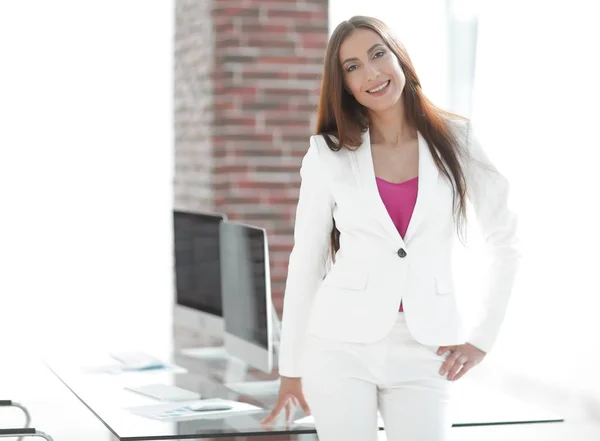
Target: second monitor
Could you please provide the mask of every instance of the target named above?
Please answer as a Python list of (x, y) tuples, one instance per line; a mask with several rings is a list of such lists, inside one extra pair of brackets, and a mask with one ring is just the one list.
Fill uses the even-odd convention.
[(220, 225), (220, 241), (221, 283), (225, 329), (225, 348), (229, 355), (236, 357), (253, 367), (268, 373), (273, 369), (273, 341), (272, 337), (273, 324), (269, 256), (267, 235), (265, 229), (236, 222), (224, 221)]

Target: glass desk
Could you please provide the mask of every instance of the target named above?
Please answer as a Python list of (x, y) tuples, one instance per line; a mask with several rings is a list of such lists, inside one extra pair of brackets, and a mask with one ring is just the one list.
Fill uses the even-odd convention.
[[(97, 367), (105, 366), (110, 357), (104, 356), (92, 359), (55, 357), (46, 360), (46, 364), (59, 379), (118, 439), (126, 441), (140, 440), (173, 440), (233, 437), (256, 437), (256, 440), (269, 439), (269, 435), (281, 435), (276, 439), (316, 439), (315, 432), (314, 425), (309, 421), (305, 423), (297, 422), (305, 416), (300, 409), (292, 416), (292, 422), (286, 424), (283, 411), (279, 419), (267, 427), (260, 424), (261, 420), (268, 415), (276, 399), (274, 393), (241, 395), (226, 387), (223, 381), (225, 373), (230, 367), (228, 362), (223, 360), (200, 360), (180, 355), (173, 356), (166, 361), (179, 367), (141, 372), (107, 373)], [(564, 421), (560, 417), (535, 405), (524, 402), (485, 385), (479, 384), (465, 377), (454, 384), (453, 427), (556, 422)], [(202, 399), (219, 398), (257, 405), (258, 410), (240, 413), (226, 411), (217, 415), (200, 415), (195, 419), (180, 421), (169, 421), (155, 419), (133, 413), (132, 408), (160, 404), (157, 400), (130, 391), (124, 388), (150, 384), (169, 384), (200, 393)], [(247, 373), (243, 381), (269, 380), (256, 373)]]

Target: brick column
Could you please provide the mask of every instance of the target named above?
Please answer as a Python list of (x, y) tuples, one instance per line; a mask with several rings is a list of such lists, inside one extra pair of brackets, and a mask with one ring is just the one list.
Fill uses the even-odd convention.
[(323, 57), (328, 35), (328, 0), (178, 0), (177, 5), (176, 80), (184, 83), (176, 85), (175, 117), (176, 153), (175, 190), (176, 206), (226, 212), (228, 217), (267, 228), (270, 244), (272, 285), (275, 305), (280, 311), (288, 258), (292, 243), (293, 224), (298, 193), (300, 162), (308, 147), (308, 140), (313, 131)]
[(210, 211), (214, 210), (213, 173), (214, 166), (212, 134), (213, 118), (213, 107), (214, 35), (211, 16), (212, 0), (175, 0), (174, 83), (174, 179), (173, 183), (175, 208), (191, 211)]

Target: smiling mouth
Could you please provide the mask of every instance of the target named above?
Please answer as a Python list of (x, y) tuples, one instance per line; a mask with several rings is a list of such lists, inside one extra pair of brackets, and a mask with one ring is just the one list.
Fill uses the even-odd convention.
[(369, 93), (375, 93), (379, 92), (383, 90), (387, 87), (389, 86), (391, 80), (389, 80), (377, 87), (366, 91)]

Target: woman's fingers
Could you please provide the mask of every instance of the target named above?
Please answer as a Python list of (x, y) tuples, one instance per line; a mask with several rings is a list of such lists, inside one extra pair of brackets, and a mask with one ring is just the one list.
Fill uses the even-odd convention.
[(272, 411), (266, 418), (261, 421), (261, 424), (269, 424), (277, 417), (288, 401), (287, 398), (282, 397), (280, 396), (275, 406)]

